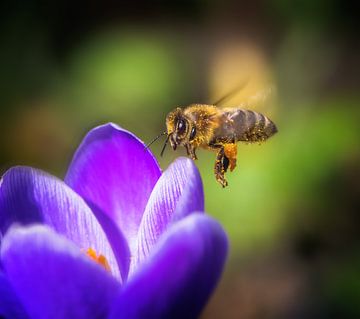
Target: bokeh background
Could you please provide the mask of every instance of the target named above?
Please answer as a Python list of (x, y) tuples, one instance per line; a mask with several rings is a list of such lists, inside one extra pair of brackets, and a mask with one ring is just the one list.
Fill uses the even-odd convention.
[[(242, 88), (223, 102), (225, 106), (246, 105), (267, 115), (277, 123), (280, 132), (263, 145), (239, 145), (238, 169), (228, 175), (229, 187), (223, 190), (215, 181), (213, 174), (214, 154), (199, 151), (197, 164), (202, 174), (206, 197), (206, 211), (221, 222), (229, 235), (231, 247), (229, 261), (219, 286), (202, 315), (202, 319), (307, 318), (360, 318), (360, 141), (360, 53), (358, 9), (349, 2), (339, 0), (269, 1), (144, 1), (42, 1), (29, 0), (1, 3), (0, 15), (0, 174), (14, 164), (32, 165), (62, 177), (74, 151), (88, 129), (110, 120), (130, 130), (147, 142), (164, 130), (165, 115), (173, 108), (196, 102), (210, 104), (237, 87)], [(158, 157), (163, 140), (151, 146), (164, 170), (174, 158), (186, 153), (167, 150), (163, 158)]]

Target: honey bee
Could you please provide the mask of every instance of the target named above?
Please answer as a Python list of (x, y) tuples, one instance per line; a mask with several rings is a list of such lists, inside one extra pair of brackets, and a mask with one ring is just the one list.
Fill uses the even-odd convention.
[(196, 149), (201, 148), (217, 152), (214, 168), (215, 179), (225, 188), (228, 184), (225, 175), (229, 167), (231, 172), (235, 169), (237, 157), (237, 142), (255, 143), (259, 143), (266, 140), (277, 132), (277, 127), (269, 118), (262, 114), (254, 111), (238, 107), (232, 107), (220, 108), (215, 105), (201, 104), (192, 104), (184, 108), (178, 107), (169, 113), (166, 117), (166, 131), (155, 138), (149, 145), (162, 135), (167, 135), (161, 154), (162, 156), (169, 141), (174, 151), (179, 146), (184, 146), (188, 154), (193, 160), (197, 160)]
[(237, 142), (258, 143), (266, 140), (277, 132), (277, 128), (273, 122), (267, 117), (260, 113), (250, 110), (238, 108), (219, 108), (214, 105), (200, 104), (192, 104), (184, 108), (178, 107), (169, 113), (166, 118), (167, 138), (161, 153), (163, 153), (168, 141), (173, 149), (176, 150), (178, 146), (184, 146), (188, 154), (193, 160), (197, 160), (196, 151), (197, 147), (217, 152), (214, 168), (215, 179), (225, 188), (228, 184), (225, 175), (229, 167), (231, 172), (236, 168), (237, 150)]

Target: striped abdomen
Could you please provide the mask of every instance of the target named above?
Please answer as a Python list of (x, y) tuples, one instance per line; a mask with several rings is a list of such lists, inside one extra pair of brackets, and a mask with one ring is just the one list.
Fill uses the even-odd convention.
[(268, 118), (262, 114), (254, 111), (236, 108), (224, 110), (221, 121), (222, 122), (214, 136), (217, 141), (230, 141), (232, 140), (248, 142), (260, 142), (264, 141), (276, 133), (277, 129), (274, 123)]

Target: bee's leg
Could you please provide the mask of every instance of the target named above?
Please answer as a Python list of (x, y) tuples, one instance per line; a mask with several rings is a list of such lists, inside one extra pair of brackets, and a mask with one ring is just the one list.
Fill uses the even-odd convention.
[(225, 178), (225, 174), (228, 164), (228, 160), (226, 156), (225, 155), (224, 148), (222, 145), (217, 154), (217, 155), (214, 168), (214, 172), (216, 180), (221, 184), (223, 188), (227, 186), (228, 184)]
[(225, 174), (226, 173), (229, 166), (229, 162), (230, 164), (228, 157), (227, 159), (226, 155), (224, 155), (222, 162), (224, 170)]
[(195, 152), (196, 149), (194, 147), (190, 147), (190, 155), (193, 160), (197, 160), (197, 156)]
[(187, 150), (187, 155), (191, 157), (192, 160), (197, 160), (197, 157), (195, 152), (195, 148), (193, 147), (189, 144), (185, 144), (186, 152)]
[(228, 158), (230, 168), (230, 172), (234, 170), (236, 166), (237, 152), (237, 145), (234, 143), (224, 144), (224, 153), (226, 158)]
[(195, 152), (196, 148), (191, 148), (192, 151), (191, 155), (193, 160), (197, 160), (198, 159), (196, 153)]
[(189, 144), (185, 144), (185, 148), (188, 156), (190, 156), (190, 152), (189, 147), (190, 147)]

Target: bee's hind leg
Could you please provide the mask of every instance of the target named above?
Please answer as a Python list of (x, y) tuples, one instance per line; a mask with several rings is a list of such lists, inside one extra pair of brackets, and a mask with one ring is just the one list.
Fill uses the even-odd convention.
[[(224, 144), (224, 155), (228, 160), (228, 166), (230, 166), (230, 170), (231, 172), (235, 169), (236, 165), (237, 153), (237, 145), (234, 143)], [(225, 170), (226, 172), (226, 169)]]
[(225, 173), (229, 165), (229, 160), (225, 155), (224, 147), (221, 147), (218, 152), (217, 155), (214, 168), (214, 172), (216, 180), (221, 184), (223, 188), (227, 186), (229, 184), (228, 183), (225, 178)]
[(230, 163), (229, 159), (225, 154), (222, 160), (223, 168), (224, 168), (224, 172), (226, 173)]

